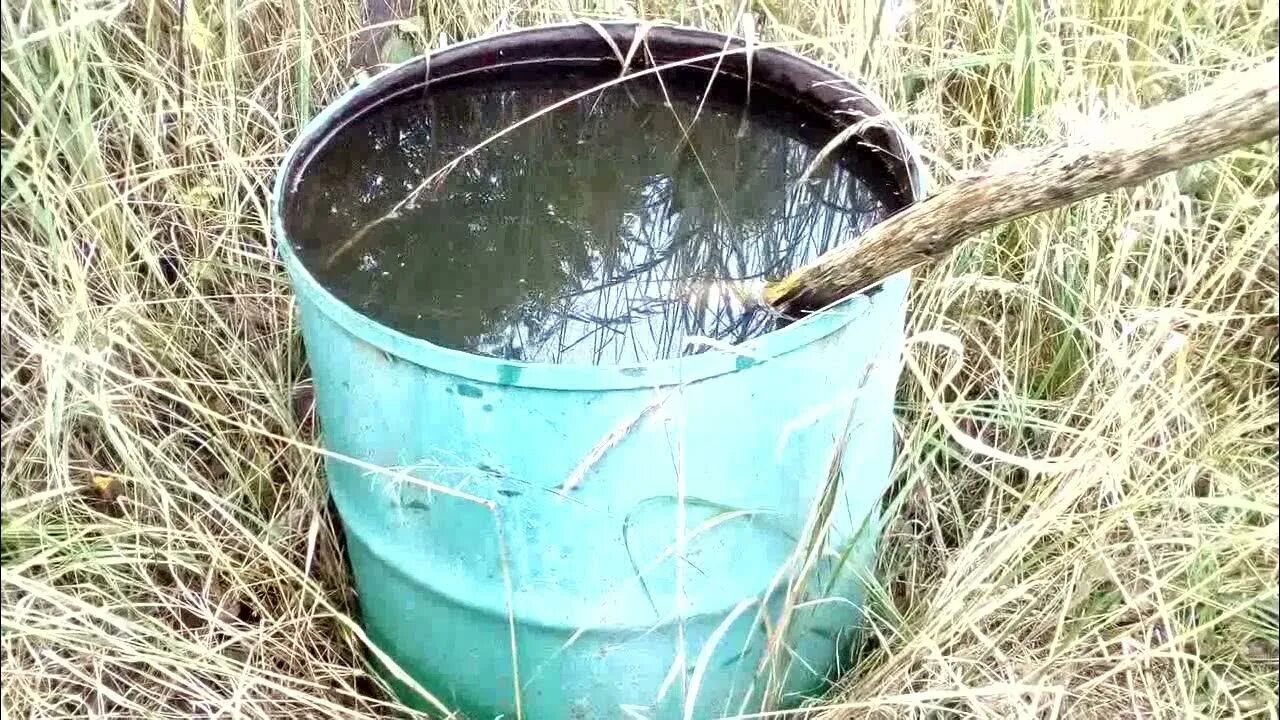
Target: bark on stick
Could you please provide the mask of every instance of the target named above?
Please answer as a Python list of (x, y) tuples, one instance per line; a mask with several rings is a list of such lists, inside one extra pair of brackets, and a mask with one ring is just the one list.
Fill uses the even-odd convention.
[(1232, 150), (1276, 136), (1280, 130), (1280, 67), (1274, 59), (1247, 71), (1225, 75), (1206, 88), (1108, 124), (1087, 140), (1072, 140), (1022, 154), (1017, 160), (996, 163), (982, 172), (961, 180), (878, 224), (855, 243), (833, 249), (764, 290), (764, 300), (786, 315), (795, 316), (822, 308), (862, 290), (895, 273), (944, 256), (963, 241), (997, 225), (1141, 182)]

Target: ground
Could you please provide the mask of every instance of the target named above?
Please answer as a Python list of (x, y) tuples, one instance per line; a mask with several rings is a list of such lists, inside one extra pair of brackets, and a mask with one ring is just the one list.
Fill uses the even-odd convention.
[[(3, 11), (3, 313), (2, 374), (3, 706), (7, 717), (386, 717), (394, 701), (369, 677), (310, 421), (310, 393), (288, 287), (270, 241), (266, 208), (274, 169), (301, 122), (348, 84), (359, 5), (335, 0), (272, 2), (81, 2), (6, 2)], [(944, 717), (1276, 717), (1277, 593), (1277, 147), (1273, 140), (1144, 185), (994, 230), (915, 276), (897, 418), (900, 444), (866, 652), (854, 671), (818, 705), (817, 718)], [(1098, 120), (1187, 91), (1277, 50), (1277, 4), (1261, 0), (1072, 2), (928, 0), (885, 11), (877, 0), (421, 1), (400, 34), (423, 49), (490, 31), (571, 17), (653, 17), (739, 33), (749, 11), (758, 41), (783, 43), (877, 86), (923, 148), (937, 184), (1010, 148), (1089, 131)]]

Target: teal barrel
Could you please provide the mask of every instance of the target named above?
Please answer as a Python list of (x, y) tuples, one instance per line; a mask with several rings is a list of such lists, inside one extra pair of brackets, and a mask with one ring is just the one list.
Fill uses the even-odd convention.
[[(363, 315), (320, 286), (291, 246), (284, 216), (299, 169), (358, 110), (453, 73), (482, 72), (507, 62), (576, 56), (608, 62), (637, 39), (637, 25), (612, 23), (554, 25), (470, 41), (399, 66), (350, 91), (315, 117), (293, 145), (279, 174), (274, 203), (279, 249), (296, 293), (327, 459), (329, 487), (344, 528), (358, 592), (361, 624), (380, 649), (439, 701), (474, 718), (714, 718), (797, 704), (848, 666), (874, 557), (880, 504), (894, 458), (893, 399), (899, 372), (908, 277), (900, 275), (862, 296), (731, 348), (630, 366), (525, 364), (468, 354), (405, 335)], [(721, 69), (731, 76), (750, 62), (753, 78), (845, 125), (885, 112), (882, 103), (858, 85), (789, 52), (759, 49), (727, 55)], [(884, 158), (906, 203), (922, 194), (922, 168), (896, 125), (868, 122), (859, 137)], [(712, 32), (656, 27), (645, 34), (650, 62), (682, 61), (742, 45)], [(421, 694), (393, 679), (395, 690), (411, 705), (431, 707)]]

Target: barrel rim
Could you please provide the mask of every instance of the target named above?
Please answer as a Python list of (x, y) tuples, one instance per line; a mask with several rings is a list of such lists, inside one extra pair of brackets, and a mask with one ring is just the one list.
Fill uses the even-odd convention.
[[(679, 34), (699, 35), (722, 43), (743, 40), (724, 33), (685, 26), (620, 20), (599, 22), (571, 21), (510, 30), (466, 40), (395, 65), (346, 91), (309, 120), (288, 148), (275, 177), (271, 207), (273, 239), (289, 274), (295, 294), (307, 300), (344, 331), (395, 358), (406, 360), (420, 366), (485, 383), (557, 390), (623, 390), (680, 385), (731, 373), (803, 348), (843, 328), (870, 310), (876, 296), (859, 294), (787, 326), (728, 348), (710, 348), (699, 354), (624, 365), (599, 365), (532, 363), (493, 358), (439, 345), (407, 334), (364, 315), (334, 295), (314, 277), (288, 241), (283, 212), (288, 183), (296, 167), (350, 118), (345, 116), (357, 103), (369, 101), (411, 74), (415, 66), (445, 54), (523, 35), (533, 37), (570, 29), (581, 29), (596, 36), (607, 28), (658, 29)], [(926, 170), (905, 129), (892, 116), (885, 101), (871, 89), (827, 67), (781, 46), (756, 51), (754, 62), (773, 56), (800, 65), (811, 75), (810, 91), (820, 83), (829, 87), (842, 86), (873, 109), (883, 121), (879, 125), (891, 139), (906, 176), (909, 205), (925, 197)], [(910, 271), (901, 272), (883, 281), (884, 295), (903, 303)]]

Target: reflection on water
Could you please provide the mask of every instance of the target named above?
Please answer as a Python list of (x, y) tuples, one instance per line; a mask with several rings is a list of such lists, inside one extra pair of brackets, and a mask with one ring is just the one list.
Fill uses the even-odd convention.
[(776, 321), (766, 310), (745, 307), (726, 296), (687, 292), (698, 281), (776, 278), (837, 243), (846, 242), (888, 214), (877, 194), (842, 164), (826, 164), (801, 185), (800, 179), (818, 151), (781, 123), (730, 108), (665, 95), (673, 88), (636, 82), (592, 94), (510, 132), (464, 161), (395, 217), (377, 224), (341, 254), (334, 253), (372, 220), (382, 216), (449, 161), (495, 133), (596, 82), (565, 75), (553, 84), (499, 83), (435, 93), (375, 109), (346, 127), (308, 164), (288, 213), (289, 233), (308, 268), (337, 297), (384, 324), (444, 346), (495, 357), (528, 362), (595, 364), (633, 363), (699, 352), (685, 340), (694, 335), (733, 344), (769, 331)]

